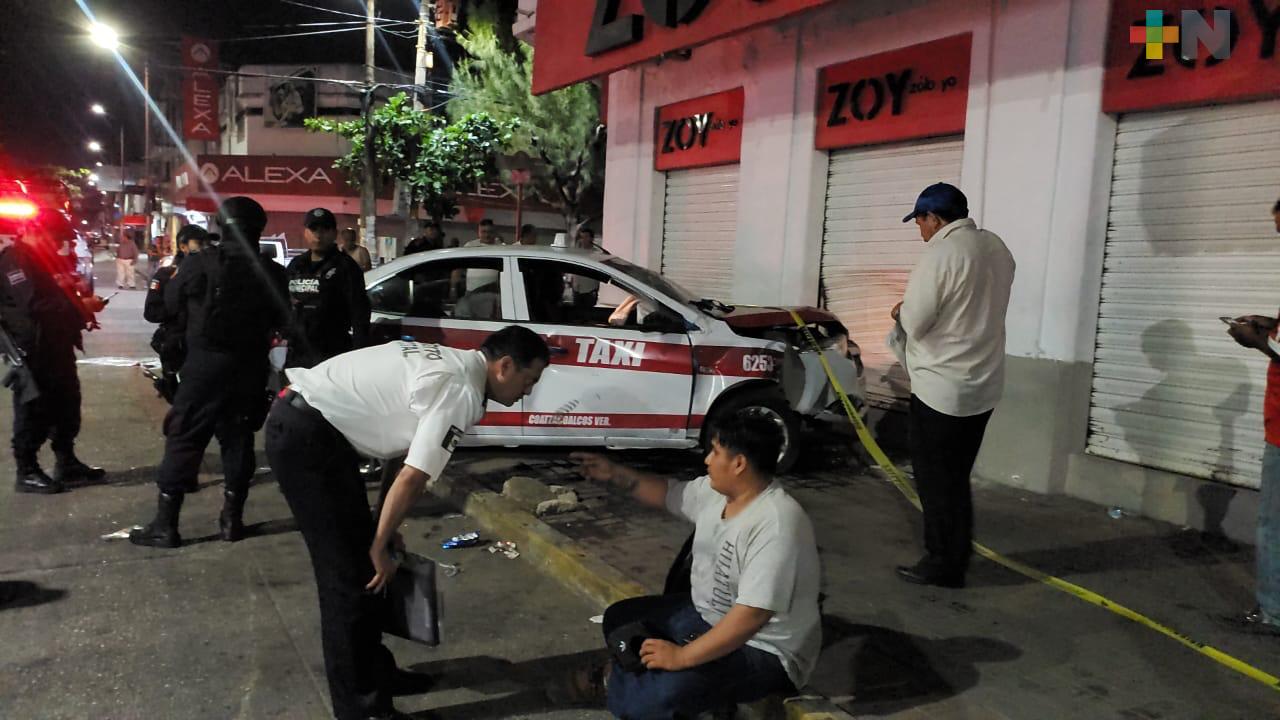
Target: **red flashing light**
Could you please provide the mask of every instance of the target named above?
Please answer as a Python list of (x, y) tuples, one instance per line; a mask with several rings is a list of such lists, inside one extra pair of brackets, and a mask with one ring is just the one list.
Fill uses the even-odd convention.
[(39, 210), (36, 204), (24, 198), (0, 198), (0, 217), (14, 219), (30, 219), (35, 217)]

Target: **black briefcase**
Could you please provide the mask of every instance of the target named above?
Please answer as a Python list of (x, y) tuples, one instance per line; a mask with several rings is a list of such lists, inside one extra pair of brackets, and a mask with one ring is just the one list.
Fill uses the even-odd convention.
[(436, 576), (436, 565), (432, 560), (410, 553), (405, 553), (396, 574), (387, 587), (387, 600), (383, 632), (431, 646), (440, 645), (440, 605), (437, 593)]

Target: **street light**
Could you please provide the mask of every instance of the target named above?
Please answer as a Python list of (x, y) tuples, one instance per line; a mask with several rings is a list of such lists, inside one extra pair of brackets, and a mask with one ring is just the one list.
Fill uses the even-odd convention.
[(106, 111), (105, 107), (100, 103), (95, 103), (91, 105), (91, 112), (96, 115), (105, 115)]
[(95, 23), (90, 30), (91, 38), (96, 45), (108, 50), (116, 50), (119, 45), (119, 35), (114, 29), (106, 25), (99, 23)]
[(91, 152), (102, 152), (102, 147), (98, 141), (94, 140), (88, 142), (87, 147)]
[(96, 161), (94, 166), (99, 168), (103, 167), (103, 162), (101, 161)]

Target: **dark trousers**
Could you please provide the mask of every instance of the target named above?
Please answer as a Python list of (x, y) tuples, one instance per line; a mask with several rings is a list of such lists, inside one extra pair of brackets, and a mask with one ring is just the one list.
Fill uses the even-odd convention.
[(199, 469), (209, 442), (216, 436), (221, 450), (225, 491), (246, 494), (255, 469), (254, 435), (265, 399), (267, 365), (265, 357), (230, 354), (202, 348), (191, 348), (183, 365), (180, 382), (173, 404), (164, 420), (165, 451), (158, 473), (158, 487), (166, 494), (179, 494), (197, 491)]
[(28, 356), (28, 363), (40, 395), (36, 400), (20, 404), (14, 392), (14, 418), (12, 446), (19, 472), (28, 472), (36, 468), (40, 449), (47, 439), (57, 454), (72, 453), (81, 425), (81, 390), (76, 368), (75, 349), (71, 343), (51, 347), (39, 347)]
[(391, 711), (392, 704), (389, 683), (394, 670), (394, 658), (382, 644), (383, 596), (367, 593), (364, 588), (375, 574), (368, 553), (376, 532), (359, 467), (359, 457), (346, 440), (315, 410), (299, 409), (279, 399), (273, 406), (265, 426), (266, 453), (273, 472), (297, 522), (311, 558), (319, 597), (322, 642), (327, 677), (335, 715), (340, 720), (363, 718)]
[[(721, 709), (737, 703), (749, 703), (775, 693), (794, 694), (795, 689), (777, 656), (749, 646), (744, 646), (722, 658), (691, 669), (675, 672), (656, 671), (626, 672), (615, 660), (608, 680), (607, 695), (608, 709), (617, 717), (627, 720), (691, 719), (704, 712)], [(613, 631), (629, 623), (643, 621), (678, 644), (687, 644), (712, 628), (699, 614), (688, 595), (666, 595), (634, 598), (614, 604), (604, 612), (603, 630), (606, 640)]]
[(923, 511), (927, 570), (943, 577), (964, 577), (972, 553), (973, 513), (970, 475), (982, 442), (991, 411), (968, 417), (951, 416), (933, 409), (912, 394), (909, 421), (910, 448), (917, 488)]

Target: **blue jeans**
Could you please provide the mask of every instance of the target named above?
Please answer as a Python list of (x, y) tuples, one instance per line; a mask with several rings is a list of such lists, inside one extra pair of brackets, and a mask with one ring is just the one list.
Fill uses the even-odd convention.
[(1256, 562), (1257, 566), (1257, 600), (1266, 620), (1271, 623), (1280, 624), (1280, 447), (1268, 443), (1265, 448), (1262, 463), (1260, 501), (1257, 528)]
[[(776, 693), (793, 694), (795, 690), (778, 657), (747, 645), (720, 659), (688, 670), (675, 672), (655, 671), (627, 672), (614, 662), (608, 682), (607, 693), (608, 708), (613, 715), (624, 720), (667, 720), (696, 717), (700, 713), (720, 709), (733, 704), (751, 702)], [(711, 626), (703, 620), (687, 595), (633, 598), (616, 604), (606, 610), (603, 629), (606, 638), (615, 629), (631, 622), (646, 621), (669, 638), (684, 644), (710, 630)]]

